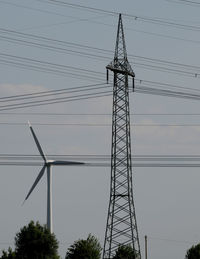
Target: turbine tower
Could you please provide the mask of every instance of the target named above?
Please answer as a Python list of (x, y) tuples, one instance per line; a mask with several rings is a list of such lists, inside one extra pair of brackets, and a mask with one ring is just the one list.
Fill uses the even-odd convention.
[(69, 166), (82, 165), (86, 163), (69, 161), (64, 161), (48, 160), (43, 151), (40, 144), (32, 127), (30, 123), (29, 122), (29, 126), (33, 137), (40, 154), (44, 161), (44, 164), (36, 179), (26, 197), (24, 201), (25, 202), (29, 197), (32, 192), (44, 174), (46, 168), (47, 170), (47, 228), (51, 231), (49, 232), (53, 233), (52, 211), (52, 172), (51, 168), (53, 165), (58, 166)]
[(124, 34), (121, 13), (119, 17), (118, 27), (116, 43), (114, 59), (107, 67), (107, 81), (108, 79), (108, 71), (110, 70), (114, 73), (113, 88), (113, 100), (112, 123), (112, 138), (111, 161), (111, 181), (110, 198), (108, 212), (107, 223), (104, 244), (103, 255), (103, 259), (109, 259), (114, 257), (116, 249), (121, 245), (129, 245), (134, 249), (137, 259), (141, 259), (139, 240), (138, 233), (133, 196), (132, 175), (131, 149), (130, 130), (129, 94), (129, 89), (128, 80), (130, 76), (133, 81), (133, 90), (134, 88), (134, 79), (135, 75), (128, 61), (127, 56)]

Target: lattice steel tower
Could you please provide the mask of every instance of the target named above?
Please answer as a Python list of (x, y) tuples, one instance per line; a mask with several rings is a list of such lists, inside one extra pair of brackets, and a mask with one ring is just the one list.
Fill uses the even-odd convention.
[(113, 92), (112, 132), (111, 171), (111, 185), (109, 206), (103, 253), (103, 259), (111, 259), (115, 254), (115, 252), (119, 245), (129, 245), (133, 248), (137, 255), (137, 259), (141, 259), (139, 240), (136, 219), (133, 195), (132, 178), (131, 146), (130, 133), (130, 123), (129, 100), (129, 87), (128, 83), (129, 75), (133, 80), (133, 88), (134, 86), (134, 77), (135, 75), (128, 61), (127, 56), (124, 34), (121, 13), (119, 17), (117, 37), (115, 51), (114, 59), (107, 67), (107, 80), (108, 78), (108, 71), (110, 70), (114, 73)]

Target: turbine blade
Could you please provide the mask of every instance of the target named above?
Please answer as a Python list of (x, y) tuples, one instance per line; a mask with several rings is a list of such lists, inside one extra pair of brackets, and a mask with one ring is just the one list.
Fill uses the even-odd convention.
[(46, 163), (47, 161), (46, 157), (41, 147), (39, 142), (33, 129), (29, 121), (28, 122), (29, 126), (35, 142), (40, 154), (44, 160)]
[(28, 198), (36, 186), (38, 182), (39, 182), (43, 175), (45, 171), (46, 166), (45, 164), (42, 168), (35, 181), (27, 195), (24, 201), (25, 202)]
[(86, 164), (84, 162), (80, 162), (68, 161), (51, 161), (53, 162), (48, 162), (52, 165), (62, 165), (60, 166), (64, 165), (62, 166), (67, 165), (81, 165)]

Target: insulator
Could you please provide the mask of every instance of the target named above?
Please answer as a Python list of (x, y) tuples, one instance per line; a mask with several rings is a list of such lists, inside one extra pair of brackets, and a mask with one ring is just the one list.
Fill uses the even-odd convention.
[(133, 76), (132, 81), (133, 79), (133, 93), (134, 91), (135, 85), (135, 81)]
[(107, 85), (109, 82), (109, 72), (107, 68)]

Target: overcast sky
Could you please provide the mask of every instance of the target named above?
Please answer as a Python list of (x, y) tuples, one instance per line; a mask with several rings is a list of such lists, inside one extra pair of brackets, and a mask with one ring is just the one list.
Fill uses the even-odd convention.
[[(163, 72), (157, 66), (163, 65), (146, 61), (142, 57), (195, 66), (199, 66), (200, 54), (200, 20), (199, 15), (200, 5), (187, 4), (183, 1), (163, 0), (113, 0), (105, 1), (77, 0), (70, 3), (114, 12), (113, 15), (107, 12), (75, 7), (68, 4), (64, 5), (59, 4), (55, 5), (46, 0), (0, 0), (0, 97), (5, 97), (53, 90), (66, 89), (98, 84), (99, 92), (112, 90), (111, 85), (101, 88), (106, 81), (105, 67), (112, 59), (115, 45), (118, 17), (116, 13), (131, 14), (123, 18), (128, 56), (136, 77), (142, 85), (145, 80), (190, 88), (199, 89), (199, 78), (191, 74), (198, 69), (190, 67), (192, 73), (180, 73), (180, 66), (174, 67), (171, 62)], [(11, 108), (12, 103), (5, 99), (0, 99), (0, 154), (18, 154), (39, 155), (26, 122), (30, 120), (46, 155), (110, 155), (111, 145), (111, 115), (112, 107), (112, 96), (98, 98), (8, 110), (1, 108)], [(144, 255), (144, 236), (148, 235), (148, 259), (183, 259), (187, 249), (200, 241), (200, 233), (199, 218), (200, 214), (199, 197), (200, 172), (198, 168), (133, 168), (133, 177), (134, 195), (142, 255)], [(98, 237), (103, 247), (109, 197), (110, 167), (53, 167), (53, 217), (54, 231), (60, 243), (59, 251), (63, 259), (69, 245), (79, 238), (86, 238), (90, 232)], [(200, 121), (200, 116), (188, 115), (147, 115), (151, 114), (190, 114), (199, 113), (199, 101), (147, 94), (130, 93), (131, 123), (138, 124), (131, 127), (132, 149), (133, 155), (199, 155), (200, 147)], [(46, 224), (46, 177), (44, 177), (25, 204), (21, 205), (28, 191), (40, 170), (40, 166), (4, 166), (0, 165), (0, 180), (0, 249), (7, 249), (9, 245), (14, 248), (14, 236), (19, 229), (31, 220), (37, 220), (42, 224)], [(22, 103), (41, 99), (19, 100)], [(163, 124), (177, 124), (181, 126), (163, 126)], [(58, 40), (54, 42), (49, 41), (43, 37)], [(75, 97), (85, 92), (74, 92)], [(68, 96), (63, 94), (52, 98)], [(104, 49), (101, 52), (92, 48)], [(189, 66), (184, 71), (189, 72)], [(176, 70), (172, 73), (169, 68)], [(87, 55), (80, 54), (87, 51)], [(91, 70), (86, 72), (80, 69)], [(137, 89), (141, 84), (137, 83)], [(110, 83), (112, 78), (110, 73)]]

